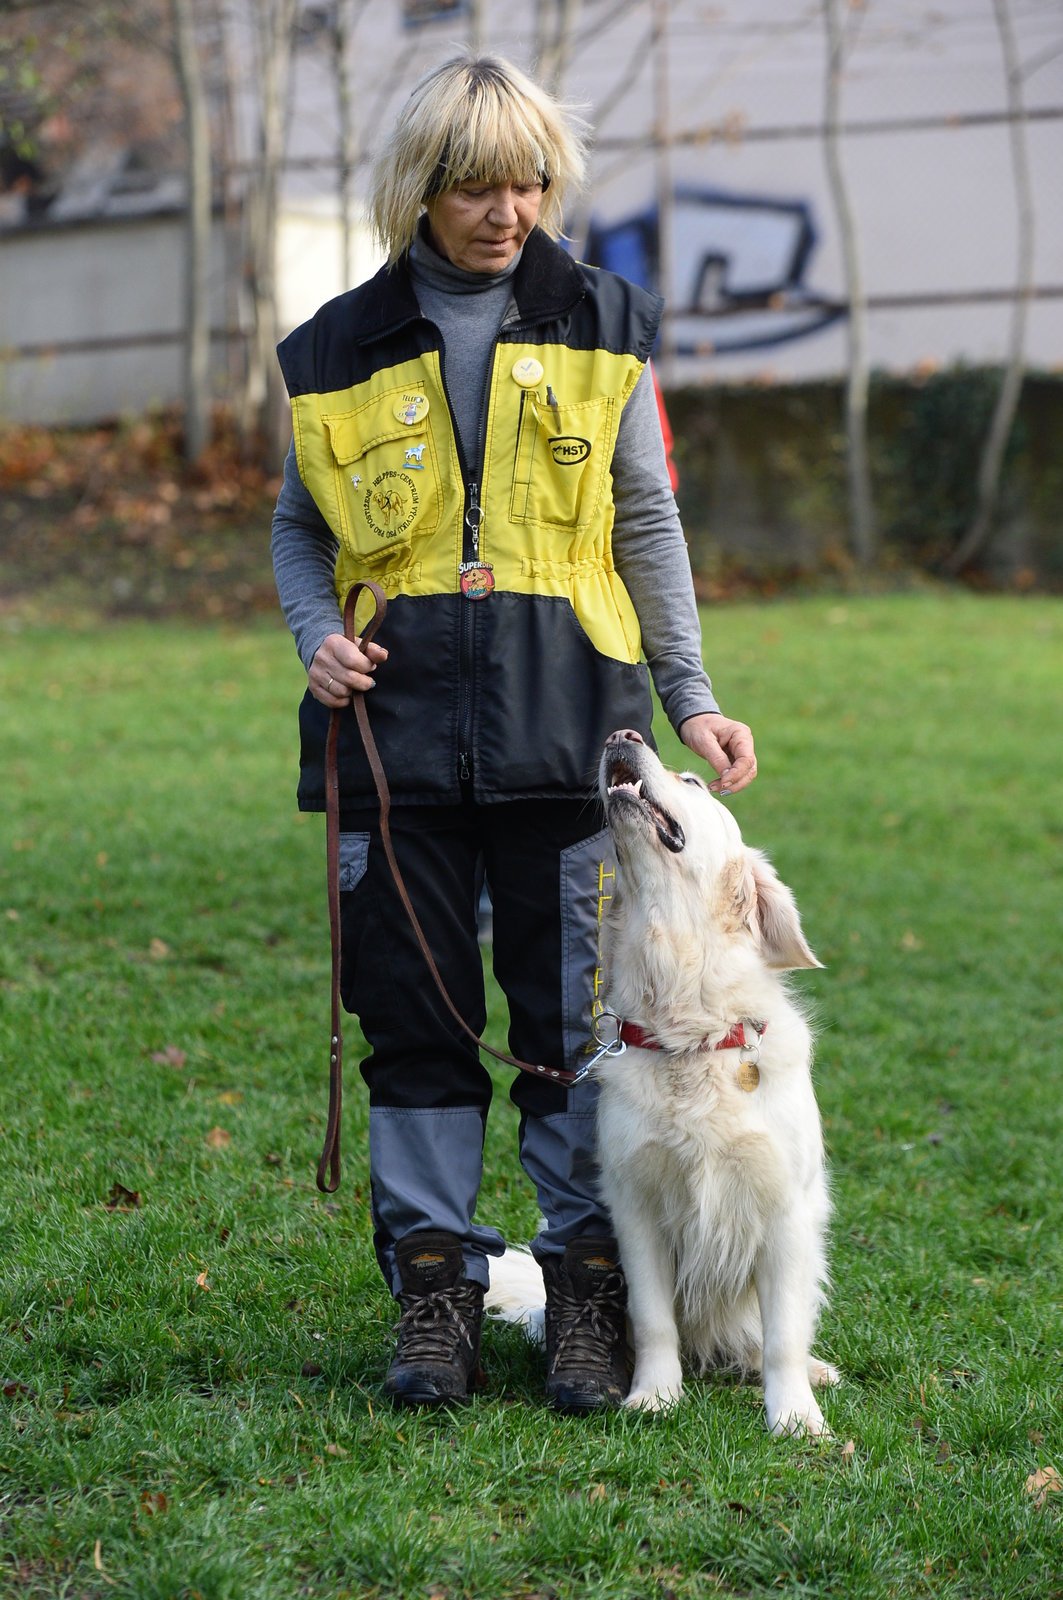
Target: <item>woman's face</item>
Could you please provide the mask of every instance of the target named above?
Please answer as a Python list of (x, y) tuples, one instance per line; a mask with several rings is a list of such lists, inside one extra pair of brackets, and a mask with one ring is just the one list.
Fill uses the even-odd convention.
[(471, 272), (498, 273), (511, 263), (536, 223), (542, 199), (542, 186), (510, 183), (490, 185), (485, 182), (471, 181), (431, 199), (426, 206), (432, 242), (437, 251), (457, 266)]

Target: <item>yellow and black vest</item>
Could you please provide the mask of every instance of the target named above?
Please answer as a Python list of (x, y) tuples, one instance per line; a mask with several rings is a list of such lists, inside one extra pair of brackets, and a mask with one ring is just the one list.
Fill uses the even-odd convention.
[[(542, 232), (531, 232), (512, 282), (516, 311), (497, 336), (485, 400), (482, 462), (465, 461), (452, 419), (439, 329), (421, 314), (404, 261), (329, 303), (281, 343), (278, 353), (291, 400), (296, 454), (301, 478), (339, 541), (335, 586), (341, 606), (352, 583), (370, 577), (384, 588), (390, 605), (379, 639), (390, 651), (370, 697), (370, 715), (396, 803), (454, 803), (469, 791), (480, 801), (587, 794), (607, 735), (618, 726), (634, 727), (649, 739), (651, 708), (637, 616), (612, 560), (612, 463), (622, 411), (650, 353), (661, 313), (660, 300), (613, 274), (579, 265)], [(301, 711), (302, 759), (299, 805), (316, 811), (324, 806), (323, 756), (329, 713), (307, 693)], [(352, 720), (340, 742), (340, 783), (345, 808), (370, 802), (375, 792)]]

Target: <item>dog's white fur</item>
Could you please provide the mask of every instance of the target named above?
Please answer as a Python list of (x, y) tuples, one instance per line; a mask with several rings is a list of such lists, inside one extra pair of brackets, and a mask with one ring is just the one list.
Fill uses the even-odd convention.
[[(780, 975), (787, 969), (820, 966), (805, 939), (793, 897), (763, 854), (744, 845), (735, 819), (694, 774), (668, 772), (637, 735), (613, 734), (603, 756), (599, 782), (618, 856), (617, 887), (602, 931), (608, 1008), (659, 1042), (661, 1049), (632, 1048), (600, 1063), (599, 1145), (603, 1196), (611, 1214), (627, 1278), (636, 1367), (626, 1405), (655, 1411), (677, 1402), (682, 1392), (681, 1349), (699, 1365), (762, 1373), (768, 1427), (774, 1433), (829, 1432), (811, 1387), (837, 1382), (837, 1370), (812, 1356), (811, 1345), (826, 1278), (824, 1240), (829, 1208), (819, 1116), (810, 1079), (811, 1030)], [(509, 1251), (493, 1268), (488, 1305), (515, 1320), (526, 1320), (534, 1263)], [(755, 1088), (740, 1088), (740, 1067), (753, 1051), (712, 1049), (743, 1018), (762, 1023)]]

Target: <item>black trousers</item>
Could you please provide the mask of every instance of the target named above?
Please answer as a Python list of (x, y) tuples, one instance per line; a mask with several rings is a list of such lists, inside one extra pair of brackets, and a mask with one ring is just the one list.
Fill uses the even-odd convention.
[[(493, 903), (493, 970), (509, 1003), (509, 1052), (524, 1060), (552, 1067), (577, 1066), (589, 1040), (598, 977), (598, 936), (601, 914), (614, 882), (611, 843), (596, 799), (392, 808), (392, 842), (409, 894), (448, 992), (469, 1026), (481, 1034), (487, 1018), (477, 914), (480, 885), (485, 868)], [(472, 1222), (482, 1161), (483, 1130), (493, 1085), (474, 1044), (453, 1020), (435, 986), (392, 881), (374, 812), (344, 812), (341, 840), (342, 994), (345, 1007), (357, 1015), (370, 1050), (360, 1067), (370, 1093), (371, 1160), (378, 1255), (394, 1287), (393, 1245), (407, 1230), (442, 1226), (463, 1236), (469, 1275), (487, 1277), (483, 1256), (502, 1249), (501, 1236)], [(546, 1225), (537, 1247), (549, 1253), (580, 1234), (609, 1229), (595, 1192), (593, 1085), (571, 1088), (515, 1070), (510, 1094), (521, 1111), (520, 1156), (537, 1189)]]

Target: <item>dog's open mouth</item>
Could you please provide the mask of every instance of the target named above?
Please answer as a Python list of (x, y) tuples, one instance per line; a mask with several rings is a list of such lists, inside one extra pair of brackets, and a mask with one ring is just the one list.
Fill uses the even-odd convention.
[(624, 757), (618, 756), (611, 760), (607, 769), (606, 797), (607, 809), (611, 810), (614, 804), (633, 805), (651, 821), (662, 844), (673, 853), (681, 852), (686, 844), (682, 826), (652, 796), (644, 793), (645, 780)]

